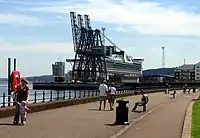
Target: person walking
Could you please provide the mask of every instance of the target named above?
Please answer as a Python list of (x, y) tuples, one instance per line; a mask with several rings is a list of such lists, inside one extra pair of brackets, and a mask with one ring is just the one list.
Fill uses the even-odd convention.
[(112, 83), (110, 88), (109, 86), (109, 94), (108, 101), (110, 105), (110, 111), (115, 110), (113, 108), (115, 100), (116, 92), (116, 88), (115, 88), (113, 83)]
[[(21, 83), (18, 87), (16, 92), (14, 92), (15, 102), (16, 107), (14, 119), (13, 124), (17, 124), (19, 123), (20, 111), (20, 103), (21, 105), (22, 101), (26, 101), (28, 104), (29, 91), (29, 87), (27, 86), (28, 82), (25, 78), (22, 78), (21, 81)], [(21, 119), (21, 123), (24, 124), (26, 123), (26, 118), (25, 120)]]
[(102, 81), (102, 82), (99, 86), (99, 99), (100, 101), (99, 110), (101, 110), (102, 102), (104, 102), (104, 106), (103, 110), (106, 110), (106, 103), (108, 90), (108, 86), (104, 83), (107, 81)]

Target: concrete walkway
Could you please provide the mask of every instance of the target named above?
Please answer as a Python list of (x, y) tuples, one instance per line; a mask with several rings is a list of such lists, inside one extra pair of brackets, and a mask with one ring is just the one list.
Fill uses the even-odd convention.
[[(0, 119), (0, 138), (50, 138), (108, 138), (124, 128), (124, 126), (112, 126), (115, 120), (115, 111), (98, 111), (99, 102), (93, 102), (95, 103), (90, 103), (51, 110), (36, 113), (28, 114), (28, 123), (24, 126), (16, 126), (12, 125), (12, 117)], [(168, 134), (168, 130), (171, 130), (172, 125), (181, 125), (180, 121), (183, 121), (184, 111), (187, 105), (194, 96), (182, 96), (182, 92), (178, 92), (177, 99), (172, 99), (170, 95), (165, 95), (163, 91), (162, 93), (149, 94), (150, 102), (149, 100), (148, 111), (163, 104), (166, 105), (141, 120), (138, 124), (132, 126), (129, 130), (122, 135), (122, 137), (131, 137), (143, 138), (144, 132), (141, 131), (141, 128), (147, 132), (150, 136), (147, 135), (148, 138), (155, 132), (158, 133), (156, 130), (160, 127), (166, 122), (168, 123), (165, 132), (165, 134), (161, 128), (163, 135), (168, 135), (168, 137), (172, 138), (174, 137)], [(135, 102), (141, 98), (140, 94), (139, 96), (132, 96), (123, 98), (129, 100), (129, 109), (131, 109)], [(129, 121), (133, 120), (146, 113), (137, 113), (129, 112)], [(181, 129), (176, 127), (176, 130), (172, 129), (171, 133), (176, 133), (180, 134)], [(174, 116), (175, 121), (172, 116), (163, 116), (166, 114)], [(142, 136), (135, 135), (140, 133)], [(159, 125), (159, 121), (164, 123), (160, 124)], [(142, 108), (138, 108), (138, 110), (142, 110)], [(151, 129), (155, 130), (151, 133)], [(182, 108), (176, 108), (180, 106)], [(169, 111), (172, 114), (168, 114)], [(170, 101), (173, 102), (169, 104)], [(168, 121), (163, 121), (166, 119)], [(176, 119), (180, 117), (180, 119)], [(135, 128), (136, 125), (138, 126)]]

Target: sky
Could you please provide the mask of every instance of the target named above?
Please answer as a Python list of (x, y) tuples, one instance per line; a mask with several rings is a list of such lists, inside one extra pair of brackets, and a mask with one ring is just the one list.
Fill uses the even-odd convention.
[[(69, 14), (71, 10), (81, 15), (88, 14), (90, 17), (92, 29), (100, 29), (104, 27), (106, 28), (105, 35), (109, 38), (119, 47), (127, 53), (127, 54), (137, 58), (144, 58), (143, 69), (160, 68), (162, 63), (162, 46), (165, 46), (165, 67), (176, 67), (182, 65), (185, 59), (187, 64), (194, 64), (200, 61), (200, 38), (200, 2), (197, 0), (116, 0), (33, 0), (0, 0), (0, 77), (7, 77), (7, 59), (8, 57), (17, 59), (17, 69), (21, 71), (21, 76), (35, 76), (52, 74), (52, 64), (57, 61), (65, 61), (66, 58), (74, 58), (70, 18)], [(71, 65), (66, 62), (66, 71), (71, 69)]]

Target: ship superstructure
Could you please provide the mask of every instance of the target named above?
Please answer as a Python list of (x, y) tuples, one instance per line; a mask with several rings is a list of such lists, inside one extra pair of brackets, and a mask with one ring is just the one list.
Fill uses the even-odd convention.
[(141, 77), (142, 69), (142, 65), (143, 59), (135, 59), (129, 58), (129, 60), (125, 61), (120, 60), (112, 59), (108, 57), (106, 59), (106, 64), (108, 75), (108, 79), (114, 75), (116, 74), (120, 76), (121, 80), (121, 82), (128, 83), (133, 82), (131, 83), (136, 82), (140, 81), (138, 79), (140, 75)]

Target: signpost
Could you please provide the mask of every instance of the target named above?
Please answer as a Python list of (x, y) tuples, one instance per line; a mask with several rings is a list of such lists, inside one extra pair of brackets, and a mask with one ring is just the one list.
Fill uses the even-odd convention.
[[(11, 58), (8, 58), (8, 106), (10, 106), (11, 98)], [(16, 60), (14, 57), (14, 72), (16, 69)]]

